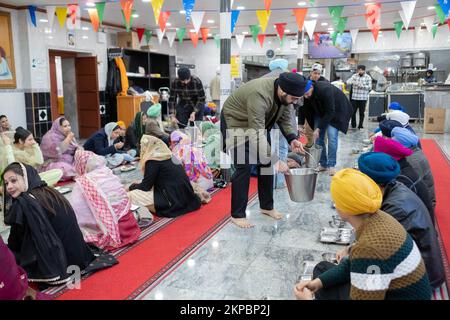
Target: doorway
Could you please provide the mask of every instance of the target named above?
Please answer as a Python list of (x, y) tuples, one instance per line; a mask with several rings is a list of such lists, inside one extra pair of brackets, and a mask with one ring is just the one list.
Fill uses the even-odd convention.
[(49, 50), (50, 81), (51, 85), (51, 109), (52, 119), (56, 119), (61, 116), (67, 118), (71, 124), (73, 132), (77, 138), (82, 139), (88, 138), (96, 131), (100, 128), (100, 120), (97, 59), (96, 56), (87, 56), (83, 53), (64, 51)]

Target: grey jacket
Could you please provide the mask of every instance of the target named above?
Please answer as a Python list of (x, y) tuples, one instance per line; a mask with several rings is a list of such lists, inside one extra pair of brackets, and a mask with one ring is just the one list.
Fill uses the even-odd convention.
[(411, 156), (407, 157), (407, 160), (410, 164), (412, 168), (416, 170), (418, 174), (420, 179), (422, 179), (424, 183), (427, 187), (429, 191), (431, 200), (434, 208), (436, 205), (436, 198), (434, 184), (434, 180), (429, 163), (427, 159), (422, 150), (417, 147), (412, 149), (414, 153)]

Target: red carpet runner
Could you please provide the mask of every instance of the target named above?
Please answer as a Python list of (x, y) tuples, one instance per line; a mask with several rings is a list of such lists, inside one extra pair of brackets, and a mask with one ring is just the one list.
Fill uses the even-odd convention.
[[(118, 258), (119, 264), (109, 269), (101, 271), (82, 281), (80, 290), (70, 290), (61, 295), (57, 300), (119, 300), (126, 299), (150, 279), (162, 273), (178, 257), (189, 248), (193, 248), (199, 239), (210, 233), (225, 219), (231, 214), (231, 188), (227, 187), (214, 196), (211, 202), (195, 212), (187, 214), (178, 218), (172, 223), (131, 250)], [(257, 180), (252, 178), (249, 193), (249, 200), (257, 191)]]
[(450, 197), (449, 187), (450, 185), (450, 162), (447, 156), (439, 146), (433, 139), (421, 139), (422, 148), (430, 164), (434, 179), (435, 185), (436, 198), (437, 202), (435, 212), (439, 233), (443, 246), (442, 250), (447, 276), (447, 283), (449, 283), (450, 278), (448, 261), (448, 257), (450, 257), (450, 212), (448, 208)]

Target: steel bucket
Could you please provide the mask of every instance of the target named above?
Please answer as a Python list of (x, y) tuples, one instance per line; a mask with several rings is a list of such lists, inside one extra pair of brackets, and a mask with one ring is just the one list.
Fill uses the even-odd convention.
[(289, 173), (285, 175), (286, 184), (289, 192), (290, 199), (295, 202), (308, 202), (313, 200), (316, 186), (318, 173), (314, 169), (310, 168), (301, 168), (297, 169), (290, 169)]
[(319, 164), (320, 157), (322, 152), (322, 147), (318, 145), (314, 144), (311, 148), (305, 148), (306, 153), (305, 156), (305, 164), (307, 168), (316, 168)]

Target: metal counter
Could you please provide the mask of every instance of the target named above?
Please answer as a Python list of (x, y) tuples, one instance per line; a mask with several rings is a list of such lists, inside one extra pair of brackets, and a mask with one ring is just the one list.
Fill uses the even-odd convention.
[(369, 94), (368, 109), (368, 117), (370, 118), (374, 118), (379, 116), (383, 113), (386, 112), (387, 105), (386, 104), (386, 94), (383, 92), (372, 92)]
[(388, 106), (392, 102), (397, 102), (401, 104), (404, 108), (406, 113), (408, 113), (411, 119), (417, 120), (418, 119), (423, 119), (424, 111), (424, 93), (421, 91), (417, 91), (405, 92), (400, 91), (396, 92), (386, 92), (387, 104)]

